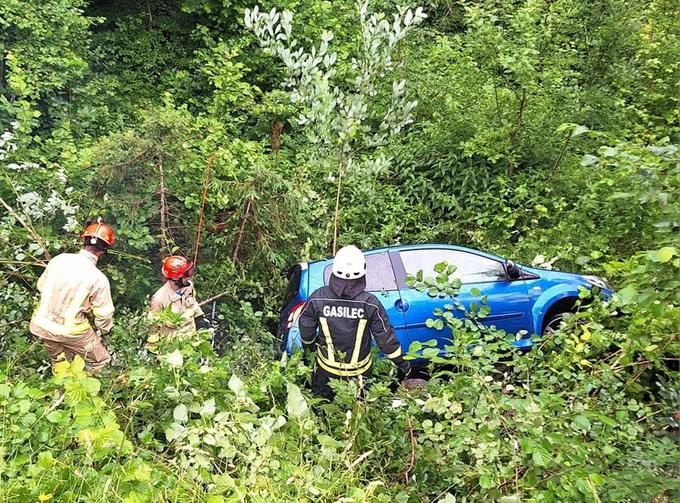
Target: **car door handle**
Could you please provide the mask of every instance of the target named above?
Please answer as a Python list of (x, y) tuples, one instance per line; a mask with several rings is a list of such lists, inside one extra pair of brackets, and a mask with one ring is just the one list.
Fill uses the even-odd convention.
[(409, 303), (405, 300), (401, 299), (397, 299), (399, 300), (396, 300), (394, 305), (397, 310), (401, 312), (405, 312), (408, 311), (409, 307)]

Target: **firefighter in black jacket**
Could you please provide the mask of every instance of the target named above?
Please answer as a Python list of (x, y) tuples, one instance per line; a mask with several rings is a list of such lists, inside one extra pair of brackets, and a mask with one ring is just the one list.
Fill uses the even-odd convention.
[(299, 324), (302, 341), (305, 345), (317, 348), (317, 358), (313, 376), (312, 389), (317, 394), (330, 399), (334, 395), (328, 383), (332, 379), (352, 379), (370, 375), (372, 367), (371, 336), (375, 339), (380, 350), (408, 376), (411, 366), (404, 358), (400, 344), (395, 335), (394, 330), (383, 306), (375, 296), (365, 291), (366, 283), (366, 263), (362, 252), (356, 246), (348, 246), (339, 250), (334, 260), (329, 285), (313, 292), (300, 315)]

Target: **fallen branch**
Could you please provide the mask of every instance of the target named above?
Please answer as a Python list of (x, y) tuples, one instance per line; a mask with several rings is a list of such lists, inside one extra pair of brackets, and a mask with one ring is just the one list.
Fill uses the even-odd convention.
[(230, 294), (232, 292), (226, 291), (211, 297), (199, 303), (199, 306), (202, 306), (224, 297)]
[(370, 456), (374, 452), (373, 450), (369, 450), (361, 455), (355, 460), (351, 463), (347, 465), (350, 470), (354, 468), (363, 461)]
[(407, 426), (409, 434), (411, 447), (411, 451), (409, 459), (409, 463), (404, 473), (404, 481), (405, 485), (408, 485), (409, 477), (411, 472), (415, 466), (416, 454), (415, 450), (416, 448), (416, 441), (411, 419), (411, 417), (407, 414)]

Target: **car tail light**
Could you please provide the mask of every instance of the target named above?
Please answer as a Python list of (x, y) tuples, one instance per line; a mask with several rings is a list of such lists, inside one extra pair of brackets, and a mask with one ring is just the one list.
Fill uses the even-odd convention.
[(291, 311), (290, 315), (288, 317), (286, 326), (286, 330), (290, 329), (293, 326), (301, 312), (306, 302), (301, 302), (296, 304)]

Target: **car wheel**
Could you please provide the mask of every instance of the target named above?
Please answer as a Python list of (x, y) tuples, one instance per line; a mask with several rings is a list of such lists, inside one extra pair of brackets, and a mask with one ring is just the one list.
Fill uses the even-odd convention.
[(559, 329), (560, 325), (564, 319), (565, 313), (559, 313), (550, 317), (544, 327), (542, 335), (551, 335), (555, 333)]

